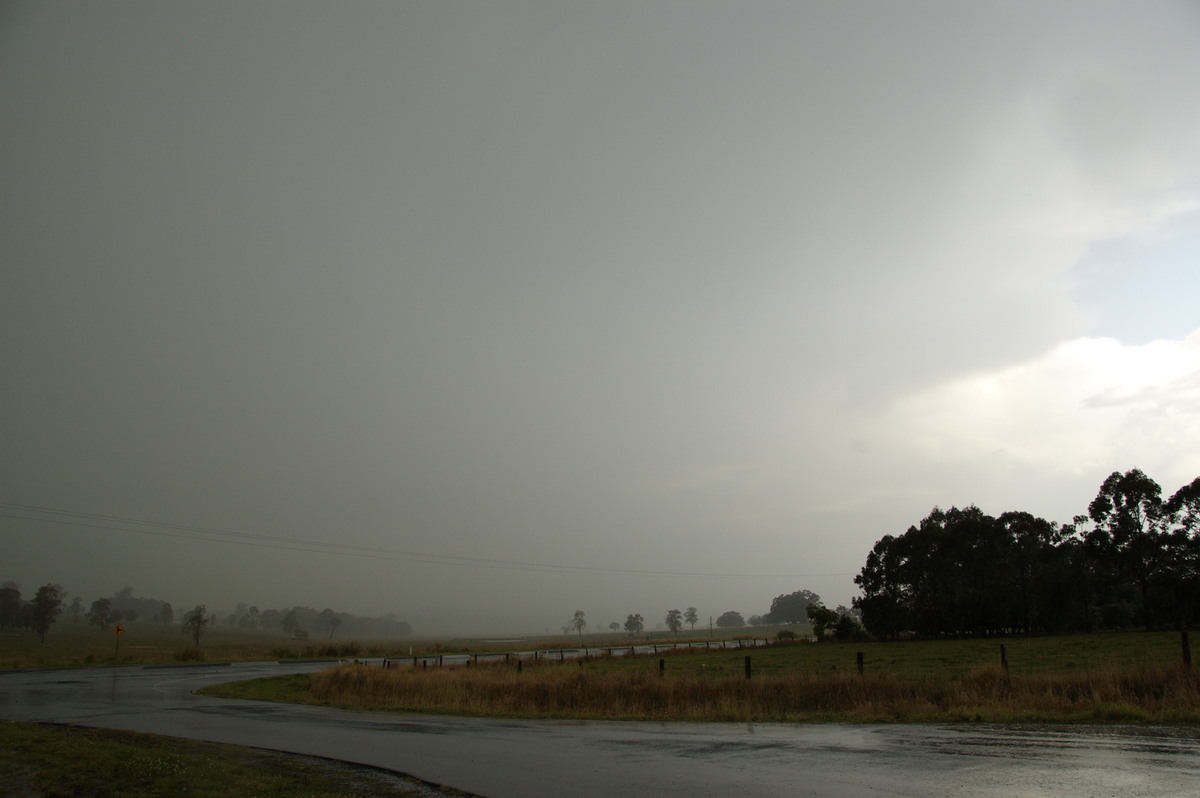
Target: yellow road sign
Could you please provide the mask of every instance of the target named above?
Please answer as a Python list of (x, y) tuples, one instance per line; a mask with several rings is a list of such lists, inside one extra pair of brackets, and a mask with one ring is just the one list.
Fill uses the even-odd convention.
[(123, 625), (118, 623), (114, 630), (115, 636), (119, 636), (123, 633), (124, 629)]

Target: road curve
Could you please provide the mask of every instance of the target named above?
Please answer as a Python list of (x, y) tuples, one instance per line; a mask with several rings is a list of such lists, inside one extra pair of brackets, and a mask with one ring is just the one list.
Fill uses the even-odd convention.
[(1200, 795), (1200, 729), (1157, 728), (747, 724), (525, 721), (365, 712), (201, 697), (192, 692), (207, 684), (314, 670), (323, 665), (258, 663), (216, 667), (83, 669), (0, 673), (0, 718), (121, 729), (274, 749), (381, 767), (492, 798), (571, 795), (583, 798), (619, 795), (688, 796), (914, 796), (947, 795), (984, 797), (1033, 795), (1180, 798)]

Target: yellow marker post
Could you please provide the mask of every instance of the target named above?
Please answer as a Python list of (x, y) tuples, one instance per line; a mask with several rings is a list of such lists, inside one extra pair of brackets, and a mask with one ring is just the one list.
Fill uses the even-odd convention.
[(119, 648), (120, 636), (124, 633), (124, 628), (122, 624), (118, 623), (114, 629), (114, 632), (116, 640), (116, 656), (119, 657)]

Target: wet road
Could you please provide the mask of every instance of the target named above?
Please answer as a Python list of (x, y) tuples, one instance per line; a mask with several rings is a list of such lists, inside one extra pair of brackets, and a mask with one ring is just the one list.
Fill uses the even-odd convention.
[(740, 794), (763, 796), (1118, 796), (1122, 798), (1200, 795), (1200, 729), (1056, 728), (978, 726), (871, 726), (756, 724), (751, 725), (584, 722), (535, 722), (358, 712), (198, 697), (192, 691), (207, 684), (318, 669), (314, 664), (242, 664), (224, 667), (88, 669), (0, 674), (0, 718), (97, 726), (262, 747), (383, 767), (486, 796), (726, 796)]

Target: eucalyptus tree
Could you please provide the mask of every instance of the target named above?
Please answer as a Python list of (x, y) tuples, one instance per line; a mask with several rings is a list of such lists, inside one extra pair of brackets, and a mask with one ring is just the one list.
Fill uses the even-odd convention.
[(1146, 629), (1152, 628), (1154, 619), (1151, 594), (1153, 584), (1159, 576), (1168, 554), (1165, 525), (1166, 515), (1159, 485), (1137, 468), (1122, 474), (1114, 471), (1103, 483), (1098, 494), (1088, 507), (1088, 514), (1094, 526), (1089, 535), (1099, 553), (1113, 562), (1119, 572), (1134, 583), (1140, 596), (1143, 623)]

